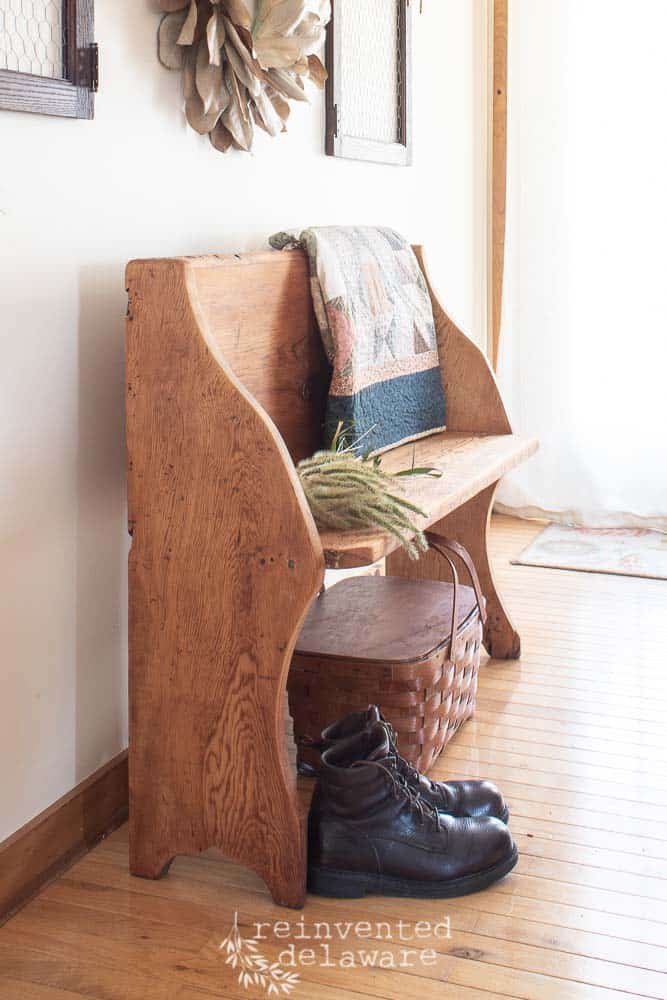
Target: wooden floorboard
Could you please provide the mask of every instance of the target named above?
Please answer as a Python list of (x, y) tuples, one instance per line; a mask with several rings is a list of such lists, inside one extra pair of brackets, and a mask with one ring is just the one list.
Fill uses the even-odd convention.
[[(345, 949), (379, 949), (399, 962), (401, 943), (373, 937), (330, 942), (332, 967), (301, 967), (294, 1000), (381, 998), (415, 1000), (435, 998), (553, 1000), (667, 996), (667, 675), (664, 651), (667, 644), (667, 583), (509, 565), (541, 526), (497, 517), (492, 531), (497, 577), (524, 640), (521, 662), (486, 662), (481, 671), (478, 710), (438, 763), (434, 777), (491, 777), (504, 788), (512, 813), (511, 824), (522, 855), (514, 873), (484, 893), (452, 901), (405, 901), (383, 898), (350, 901), (309, 898), (304, 914), (307, 929), (319, 922), (403, 922), (413, 931), (418, 921), (435, 923), (449, 917), (452, 939), (428, 938), (419, 944), (436, 952), (433, 966), (341, 969), (337, 963)], [(300, 914), (275, 907), (258, 876), (214, 855), (177, 859), (168, 877), (157, 882), (133, 879), (127, 870), (127, 830), (124, 826), (87, 855), (0, 929), (0, 1000), (203, 1000), (207, 997), (253, 998), (268, 995), (258, 987), (244, 989), (218, 949), (237, 912), (242, 934), (251, 937), (254, 921), (298, 921)], [(273, 938), (260, 943), (266, 959), (276, 961), (287, 942)]]

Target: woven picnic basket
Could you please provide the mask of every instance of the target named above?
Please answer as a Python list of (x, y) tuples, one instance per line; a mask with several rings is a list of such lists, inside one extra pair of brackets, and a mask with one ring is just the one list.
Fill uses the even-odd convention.
[[(426, 534), (431, 548), (440, 554), (450, 566), (452, 582), (384, 577), (352, 577), (321, 593), (310, 610), (296, 646), (288, 680), (289, 701), (300, 770), (318, 769), (320, 736), (324, 728), (345, 716), (376, 703), (396, 733), (400, 753), (426, 773), (453, 735), (474, 712), (486, 610), (476, 570), (468, 552), (458, 543), (433, 533)], [(455, 558), (466, 567), (472, 587), (460, 584)]]

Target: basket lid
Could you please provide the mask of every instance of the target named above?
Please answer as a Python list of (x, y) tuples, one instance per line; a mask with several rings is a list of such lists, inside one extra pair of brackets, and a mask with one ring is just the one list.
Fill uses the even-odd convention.
[[(403, 662), (424, 659), (449, 641), (451, 629), (453, 586), (445, 582), (374, 576), (348, 578), (330, 588), (315, 600), (307, 616), (295, 649), (299, 655), (385, 662)], [(478, 610), (475, 593), (469, 586), (459, 586), (458, 629)]]

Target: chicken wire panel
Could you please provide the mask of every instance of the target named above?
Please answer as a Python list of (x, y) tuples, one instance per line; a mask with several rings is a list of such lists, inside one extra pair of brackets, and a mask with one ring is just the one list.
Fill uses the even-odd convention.
[(400, 142), (400, 48), (401, 44), (400, 21), (400, 0), (337, 0), (336, 13), (340, 26), (340, 82), (341, 92), (339, 129), (348, 136), (388, 143)]
[(0, 69), (53, 78), (62, 78), (64, 74), (63, 41), (63, 0), (0, 0)]

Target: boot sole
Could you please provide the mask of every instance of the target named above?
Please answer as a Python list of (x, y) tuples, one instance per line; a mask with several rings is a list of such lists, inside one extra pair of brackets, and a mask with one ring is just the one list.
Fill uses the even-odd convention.
[[(508, 807), (505, 807), (501, 814), (497, 815), (493, 814), (486, 814), (483, 816), (474, 818), (482, 818), (486, 819), (491, 818), (498, 819), (506, 825), (508, 825), (510, 817), (510, 812)], [(463, 818), (466, 814), (452, 813), (448, 813), (442, 809), (443, 814), (457, 817), (458, 818)]]
[(449, 898), (467, 895), (486, 889), (511, 871), (518, 861), (518, 851), (515, 846), (512, 855), (489, 869), (446, 881), (418, 881), (364, 873), (327, 869), (313, 865), (308, 868), (308, 891), (315, 895), (339, 898), (360, 898), (370, 894), (398, 897), (423, 898)]

